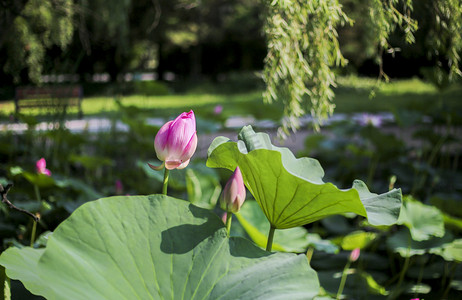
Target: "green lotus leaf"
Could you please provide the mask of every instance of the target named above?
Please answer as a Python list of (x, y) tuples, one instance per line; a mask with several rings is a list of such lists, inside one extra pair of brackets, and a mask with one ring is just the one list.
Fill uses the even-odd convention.
[(398, 253), (403, 257), (410, 257), (416, 255), (422, 255), (426, 253), (431, 253), (440, 255), (446, 245), (449, 244), (453, 241), (453, 235), (448, 232), (447, 231), (443, 237), (433, 237), (427, 240), (423, 241), (418, 241), (412, 240), (411, 234), (407, 228), (403, 228), (403, 229), (395, 233), (387, 239), (387, 247), (391, 250)]
[[(273, 251), (294, 252), (306, 252), (308, 247), (312, 247), (318, 250), (325, 251), (329, 253), (334, 253), (338, 252), (338, 247), (328, 240), (322, 240), (318, 234), (310, 234), (304, 227), (297, 227), (288, 229), (280, 230), (275, 232), (272, 248)], [(256, 201), (246, 200), (236, 216), (240, 223), (250, 237), (256, 244), (262, 248), (266, 248), (267, 241), (267, 237), (270, 227), (269, 223)]]
[(263, 133), (255, 133), (251, 126), (246, 126), (239, 132), (239, 142), (233, 142), (224, 137), (219, 137), (214, 140), (208, 150), (207, 166), (215, 168), (226, 168), (232, 171), (239, 165), (245, 184), (257, 201), (273, 227), (279, 229), (283, 229), (301, 226), (334, 214), (353, 213), (367, 217), (369, 222), (374, 225), (389, 225), (395, 223), (398, 217), (401, 204), (401, 191), (396, 189), (381, 195), (370, 193), (364, 183), (358, 180), (354, 182), (353, 188), (346, 190), (341, 190), (332, 184), (323, 182), (324, 171), (317, 160), (310, 158), (296, 158), (289, 149), (273, 146), (268, 135)]
[(436, 250), (431, 253), (437, 254), (441, 256), (447, 261), (453, 261), (462, 262), (462, 239), (457, 239), (447, 244), (445, 244), (442, 248), (438, 249), (434, 249)]
[(20, 248), (9, 248), (0, 257), (0, 264), (4, 266), (9, 277), (20, 280), (32, 293), (44, 296), (48, 299), (259, 299), (311, 299), (319, 292), (319, 285), (316, 272), (311, 269), (305, 256), (286, 253), (271, 253), (262, 250), (249, 241), (241, 238), (228, 238), (224, 225), (220, 219), (210, 211), (195, 206), (186, 201), (159, 195), (148, 196), (116, 197), (105, 198), (84, 204), (57, 228), (49, 239), (45, 249)]
[(342, 238), (340, 243), (343, 250), (352, 250), (356, 248), (364, 249), (365, 248), (373, 241), (378, 237), (377, 233), (372, 232), (356, 231), (349, 234)]
[(55, 185), (55, 182), (53, 178), (44, 174), (33, 173), (25, 171), (22, 174), (26, 180), (30, 182), (32, 184), (38, 186), (36, 187), (44, 188), (51, 187)]
[(433, 206), (426, 205), (416, 200), (412, 199), (412, 197), (406, 197), (397, 223), (404, 225), (409, 228), (413, 240), (418, 241), (427, 240), (434, 236), (437, 237), (441, 237), (445, 235), (444, 220), (443, 215), (439, 209)]

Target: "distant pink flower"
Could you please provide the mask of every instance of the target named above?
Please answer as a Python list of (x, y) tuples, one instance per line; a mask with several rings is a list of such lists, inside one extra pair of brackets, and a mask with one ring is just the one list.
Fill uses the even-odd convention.
[(349, 260), (352, 262), (354, 262), (359, 258), (360, 254), (360, 248), (357, 248), (353, 250), (350, 254)]
[[(189, 163), (190, 159), (196, 150), (197, 144), (196, 124), (194, 112), (192, 110), (189, 112), (185, 112), (180, 115), (174, 120), (168, 122), (162, 126), (155, 137), (154, 146), (158, 159), (164, 162), (165, 167), (170, 170), (175, 169), (184, 169)], [(152, 165), (151, 168), (155, 168)]]
[(123, 185), (122, 183), (118, 178), (115, 183), (115, 186), (116, 194), (119, 195), (123, 194)]
[(220, 200), (220, 205), (222, 209), (228, 212), (235, 213), (239, 211), (246, 197), (246, 192), (245, 187), (240, 169), (237, 166), (234, 172), (228, 181), (223, 191), (222, 196)]
[(214, 108), (214, 114), (217, 115), (221, 114), (223, 110), (223, 106), (221, 105), (216, 105)]
[(42, 158), (36, 162), (36, 167), (37, 173), (46, 175), (47, 176), (51, 176), (51, 172), (50, 170), (46, 168), (46, 160), (43, 158)]
[(42, 158), (38, 160), (35, 164), (35, 168), (37, 169), (37, 173), (42, 174), (44, 174), (48, 176), (51, 176), (51, 174), (50, 170), (47, 169), (47, 164), (46, 160), (42, 157)]
[(227, 212), (225, 211), (221, 218), (222, 218), (223, 223), (227, 224), (226, 223), (227, 217)]
[(361, 126), (366, 126), (370, 125), (374, 127), (381, 127), (381, 126), (383, 122), (383, 118), (380, 116), (367, 113), (362, 113), (364, 114), (361, 114), (358, 121)]

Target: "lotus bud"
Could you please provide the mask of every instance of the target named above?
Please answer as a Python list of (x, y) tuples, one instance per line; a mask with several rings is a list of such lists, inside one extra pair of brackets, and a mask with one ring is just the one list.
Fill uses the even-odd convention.
[(360, 248), (355, 248), (350, 254), (349, 259), (351, 262), (355, 262), (359, 257), (360, 253)]
[[(168, 170), (185, 168), (189, 163), (191, 158), (195, 151), (197, 146), (196, 123), (194, 113), (192, 110), (189, 112), (185, 112), (180, 115), (174, 120), (168, 122), (162, 126), (155, 137), (154, 146), (156, 153), (158, 159), (164, 162), (163, 164)], [(155, 168), (152, 165), (151, 168)]]
[(46, 160), (43, 158), (42, 158), (36, 162), (36, 167), (37, 173), (46, 175), (47, 176), (51, 176), (51, 172), (50, 170), (46, 168)]
[(235, 213), (239, 211), (246, 197), (246, 192), (244, 184), (242, 175), (238, 166), (228, 181), (223, 191), (222, 196), (220, 201), (220, 205), (222, 209), (228, 212)]

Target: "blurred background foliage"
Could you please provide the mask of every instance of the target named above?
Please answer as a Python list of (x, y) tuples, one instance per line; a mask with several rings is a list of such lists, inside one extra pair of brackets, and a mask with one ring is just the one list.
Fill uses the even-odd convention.
[(139, 1), (121, 0), (101, 1), (71, 0), (38, 1), (4, 0), (0, 9), (1, 20), (0, 45), (0, 87), (4, 98), (12, 95), (11, 84), (38, 84), (43, 81), (42, 75), (73, 75), (72, 80), (93, 82), (96, 74), (106, 73), (105, 79), (115, 82), (123, 82), (128, 73), (156, 72), (154, 77), (161, 80), (176, 81), (209, 79), (215, 82), (222, 80), (231, 72), (263, 71), (262, 76), (266, 84), (264, 98), (267, 102), (282, 101), (286, 119), (283, 124), (285, 130), (298, 127), (298, 118), (308, 113), (321, 120), (331, 114), (335, 106), (333, 102), (337, 74), (355, 74), (388, 78), (420, 76), (443, 89), (460, 74), (459, 63), (462, 46), (462, 6), (459, 0), (442, 1), (424, 0), (420, 1), (402, 0), (383, 1), (343, 0), (315, 0), (311, 1), (291, 0), (272, 1), (144, 0)]
[[(245, 1), (177, 0), (93, 0), (6, 0), (0, 2), (0, 102), (0, 120), (4, 121), (0, 136), (0, 184), (15, 183), (8, 197), (12, 202), (41, 216), (35, 247), (44, 247), (50, 232), (81, 204), (104, 196), (160, 193), (162, 176), (146, 167), (147, 162), (156, 163), (153, 142), (159, 124), (151, 119), (160, 117), (161, 123), (191, 108), (195, 110), (200, 141), (198, 152), (185, 172), (171, 172), (169, 194), (223, 214), (214, 205), (231, 172), (204, 168), (205, 151), (218, 130), (232, 136), (238, 130), (229, 123), (236, 115), (252, 121), (267, 121), (253, 125), (275, 136), (274, 128), (282, 124), (288, 129), (301, 125), (306, 135), (293, 135), (286, 143), (297, 143), (297, 156), (309, 156), (319, 160), (326, 172), (326, 179), (340, 187), (349, 187), (355, 178), (362, 179), (374, 191), (382, 193), (394, 186), (401, 188), (406, 197), (399, 225), (379, 229), (352, 215), (335, 216), (292, 231), (281, 231), (276, 238), (277, 251), (305, 253), (318, 273), (326, 296), (335, 294), (349, 250), (360, 247), (361, 255), (348, 279), (344, 294), (353, 299), (398, 298), (459, 299), (462, 292), (461, 242), (462, 220), (462, 173), (460, 159), (462, 112), (459, 60), (462, 44), (461, 0), (434, 1), (382, 0)], [(7, 129), (14, 110), (14, 88), (20, 85), (54, 85), (78, 82), (84, 87), (85, 99), (83, 105), (85, 116), (98, 117), (106, 130), (92, 131), (90, 124), (78, 132), (64, 126), (76, 114), (71, 110), (30, 110), (29, 114), (17, 116), (27, 128), (22, 132)], [(30, 219), (2, 205), (0, 212), (1, 247), (28, 245), (33, 225)], [(250, 196), (233, 228), (234, 234), (249, 237), (264, 248), (265, 222)], [(336, 112), (346, 114), (325, 124), (321, 133), (314, 134), (306, 113), (319, 117), (331, 113), (335, 102)], [(52, 178), (36, 175), (35, 162), (43, 156)], [(267, 99), (273, 105), (262, 105), (262, 91)], [(153, 74), (148, 80), (141, 80), (142, 74)]]

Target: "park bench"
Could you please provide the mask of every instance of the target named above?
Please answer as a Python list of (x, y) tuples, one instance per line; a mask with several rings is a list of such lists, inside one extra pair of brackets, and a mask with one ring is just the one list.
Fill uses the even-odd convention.
[(17, 87), (15, 91), (15, 109), (17, 116), (22, 108), (44, 108), (65, 109), (72, 106), (78, 107), (78, 115), (81, 119), (83, 115), (81, 104), (83, 99), (83, 90), (81, 85), (63, 85), (61, 86), (41, 86), (43, 87), (29, 86)]

